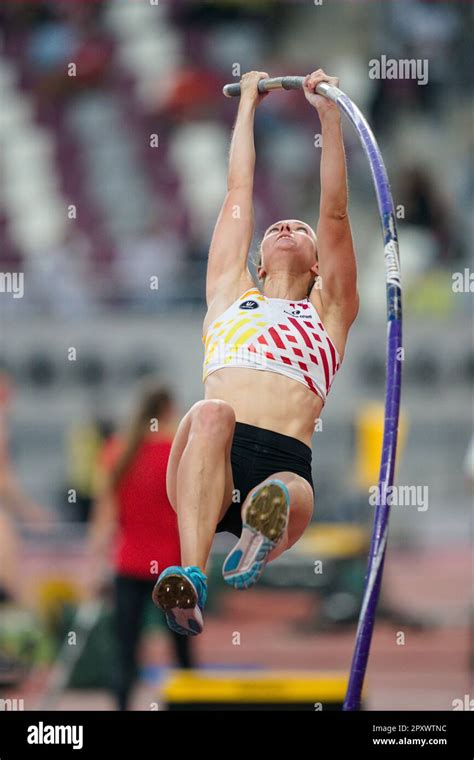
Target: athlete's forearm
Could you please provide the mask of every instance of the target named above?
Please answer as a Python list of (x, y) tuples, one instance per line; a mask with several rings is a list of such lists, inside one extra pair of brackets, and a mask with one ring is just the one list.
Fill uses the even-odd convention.
[(229, 190), (239, 187), (253, 187), (255, 164), (254, 125), (255, 105), (249, 99), (241, 99), (235, 124), (230, 148), (228, 178), (228, 188)]
[(321, 185), (320, 206), (320, 217), (326, 217), (343, 219), (347, 216), (348, 206), (347, 173), (341, 121), (339, 111), (329, 111), (321, 116), (322, 134), (322, 151), (320, 167), (320, 181)]

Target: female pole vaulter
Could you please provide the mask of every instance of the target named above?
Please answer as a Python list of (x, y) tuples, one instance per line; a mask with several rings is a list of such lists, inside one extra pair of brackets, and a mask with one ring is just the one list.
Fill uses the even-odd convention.
[(322, 81), (338, 87), (338, 80), (319, 69), (304, 79), (304, 95), (320, 116), (322, 135), (320, 211), (316, 234), (310, 225), (296, 219), (279, 220), (267, 229), (260, 247), (257, 273), (261, 288), (256, 287), (248, 267), (248, 255), (254, 233), (253, 190), (255, 156), (253, 129), (256, 106), (267, 95), (257, 93), (258, 80), (269, 77), (265, 72), (249, 72), (241, 79), (241, 96), (230, 149), (227, 192), (210, 245), (206, 285), (207, 313), (203, 325), (205, 397), (186, 412), (175, 437), (167, 471), (168, 497), (178, 516), (182, 566), (167, 567), (161, 574), (153, 591), (153, 600), (164, 611), (170, 628), (185, 635), (201, 634), (207, 591), (206, 566), (215, 532), (228, 531), (240, 538), (224, 562), (223, 573), (226, 583), (238, 589), (248, 588), (258, 580), (265, 566), (298, 541), (311, 519), (314, 503), (311, 439), (333, 380), (342, 363), (349, 329), (358, 312), (356, 260), (348, 214), (347, 176), (340, 115), (337, 105), (314, 91)]

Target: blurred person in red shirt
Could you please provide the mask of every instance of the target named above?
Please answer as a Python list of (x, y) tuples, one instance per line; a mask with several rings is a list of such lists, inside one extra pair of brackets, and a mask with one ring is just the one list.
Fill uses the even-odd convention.
[[(176, 415), (173, 397), (167, 388), (156, 383), (146, 388), (142, 394), (133, 417), (123, 435), (113, 436), (105, 443), (99, 465), (101, 476), (90, 532), (91, 580), (93, 589), (97, 589), (107, 575), (107, 565), (112, 565), (114, 574), (116, 629), (118, 644), (118, 664), (115, 682), (115, 693), (119, 710), (126, 710), (136, 674), (138, 646), (144, 612), (158, 574), (166, 567), (180, 562), (180, 546), (176, 514), (169, 503), (166, 492), (166, 469), (176, 427)], [(180, 668), (192, 668), (191, 650), (188, 640), (176, 633), (171, 633), (175, 657)]]

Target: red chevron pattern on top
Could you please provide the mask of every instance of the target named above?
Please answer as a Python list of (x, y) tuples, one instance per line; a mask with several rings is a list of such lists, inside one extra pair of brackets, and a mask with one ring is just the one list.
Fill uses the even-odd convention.
[[(319, 317), (315, 308), (308, 299), (295, 302), (282, 299), (272, 299), (261, 295), (255, 289), (244, 294), (233, 304), (209, 327), (208, 336), (224, 343), (224, 358), (216, 352), (211, 353), (205, 365), (205, 376), (219, 368), (242, 366), (279, 373), (304, 384), (325, 401), (335, 375), (340, 366), (340, 358)], [(207, 344), (211, 347), (214, 343), (208, 338)], [(226, 333), (233, 337), (226, 342)], [(249, 309), (250, 300), (255, 304)]]

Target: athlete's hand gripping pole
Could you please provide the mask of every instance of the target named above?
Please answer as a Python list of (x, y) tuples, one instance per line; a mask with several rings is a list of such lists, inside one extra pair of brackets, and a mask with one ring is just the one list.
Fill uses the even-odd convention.
[[(268, 92), (276, 89), (295, 90), (303, 88), (304, 77), (300, 76), (283, 76), (285, 77), (266, 78), (260, 80), (257, 87), (260, 93)], [(338, 88), (323, 82), (317, 86), (316, 90), (317, 94), (323, 95), (335, 101), (343, 93)], [(227, 97), (240, 97), (240, 82), (225, 84), (223, 90), (223, 94)]]

